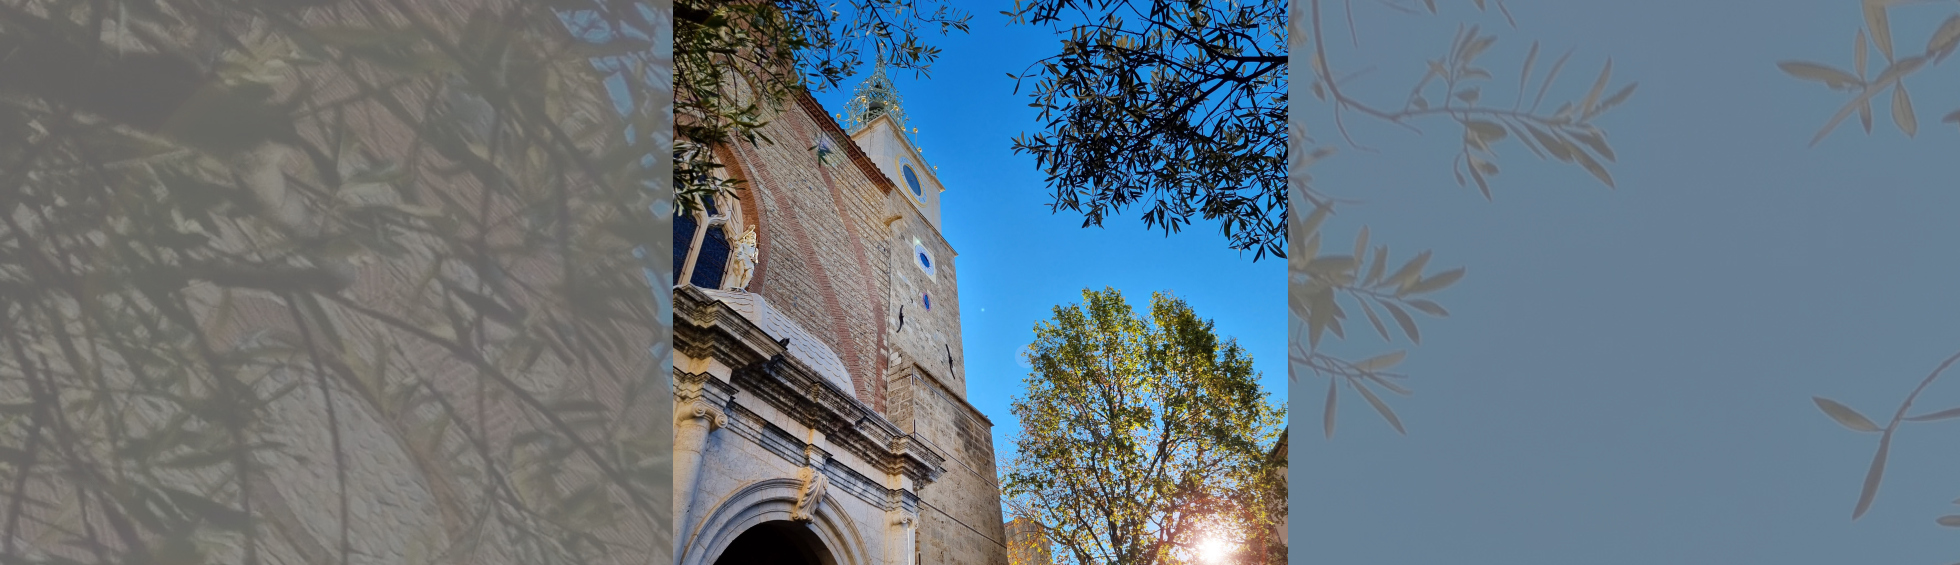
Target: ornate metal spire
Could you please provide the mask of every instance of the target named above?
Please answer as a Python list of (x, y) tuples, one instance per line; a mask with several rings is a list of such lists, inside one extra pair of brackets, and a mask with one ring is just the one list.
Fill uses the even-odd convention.
[(912, 133), (905, 128), (906, 118), (902, 106), (902, 101), (887, 73), (884, 59), (880, 53), (873, 73), (857, 86), (852, 96), (845, 105), (845, 129), (854, 134), (879, 116), (890, 116), (900, 130), (909, 137)]

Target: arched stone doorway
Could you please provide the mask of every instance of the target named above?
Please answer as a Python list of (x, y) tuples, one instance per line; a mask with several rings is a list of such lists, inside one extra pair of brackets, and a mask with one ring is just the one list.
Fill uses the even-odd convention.
[[(844, 502), (827, 493), (807, 523), (792, 520), (801, 482), (795, 479), (777, 478), (752, 483), (730, 494), (705, 515), (690, 524), (677, 539), (674, 565), (708, 565), (743, 563), (742, 556), (752, 541), (814, 549), (808, 553), (791, 553), (795, 557), (782, 563), (811, 563), (821, 565), (874, 565), (883, 561), (875, 558), (865, 536), (842, 508)], [(766, 564), (777, 561), (753, 561)]]
[(837, 565), (830, 552), (816, 534), (806, 524), (784, 520), (772, 520), (755, 525), (736, 537), (715, 561), (716, 565)]

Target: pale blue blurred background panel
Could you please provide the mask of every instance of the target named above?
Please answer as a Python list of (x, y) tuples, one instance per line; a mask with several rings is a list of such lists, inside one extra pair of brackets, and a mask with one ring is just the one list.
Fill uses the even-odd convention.
[[(1342, 249), (1361, 225), (1401, 254), (1433, 248), (1435, 265), (1468, 267), (1468, 277), (1437, 297), (1453, 316), (1423, 323), (1424, 339), (1402, 366), (1416, 395), (1391, 400), (1410, 432), (1401, 437), (1359, 403), (1344, 404), (1334, 440), (1306, 428), (1293, 443), (1291, 544), (1296, 562), (1353, 564), (1948, 563), (1960, 560), (1960, 531), (1933, 523), (1960, 493), (1960, 423), (1907, 425), (1894, 443), (1887, 476), (1872, 511), (1854, 523), (1849, 517), (1878, 437), (1837, 427), (1811, 403), (1813, 394), (1841, 400), (1882, 424), (1916, 383), (1960, 346), (1960, 160), (1960, 127), (1936, 121), (1960, 105), (1960, 67), (1952, 60), (1907, 79), (1919, 120), (1918, 138), (1908, 140), (1891, 122), (1888, 94), (1875, 102), (1874, 133), (1866, 135), (1854, 117), (1813, 149), (1809, 139), (1849, 96), (1784, 74), (1775, 63), (1795, 59), (1851, 68), (1853, 37), (1864, 21), (1858, 2), (1511, 2), (1516, 30), (1464, 2), (1441, 2), (1442, 16), (1409, 16), (1372, 2), (1353, 2), (1361, 46), (1351, 46), (1344, 24), (1328, 36), (1336, 71), (1375, 70), (1345, 88), (1358, 97), (1397, 107), (1429, 59), (1444, 53), (1457, 22), (1478, 22), (1501, 39), (1481, 61), (1498, 77), (1484, 95), (1508, 102), (1531, 40), (1543, 42), (1541, 58), (1575, 50), (1552, 94), (1586, 90), (1608, 56), (1615, 80), (1641, 83), (1631, 100), (1599, 120), (1619, 158), (1610, 168), (1620, 188), (1609, 190), (1575, 167), (1541, 160), (1506, 139), (1492, 203), (1453, 182), (1448, 163), (1461, 132), (1450, 122), (1422, 122), (1426, 136), (1350, 116), (1356, 139), (1380, 152), (1355, 151), (1333, 133), (1330, 107), (1305, 98), (1292, 109), (1318, 141), (1341, 150), (1311, 170), (1322, 191), (1367, 200), (1326, 223), (1327, 247)], [(1892, 8), (1891, 23), (1898, 52), (1917, 53), (1938, 23), (1960, 6), (1933, 2)], [(1301, 422), (1318, 422), (1324, 380), (1303, 377), (1290, 400)], [(1914, 413), (1960, 405), (1960, 383), (1941, 383), (1917, 404)], [(1329, 345), (1329, 350), (1361, 357), (1390, 347), (1371, 337)], [(1330, 1), (1330, 20), (1346, 16)]]

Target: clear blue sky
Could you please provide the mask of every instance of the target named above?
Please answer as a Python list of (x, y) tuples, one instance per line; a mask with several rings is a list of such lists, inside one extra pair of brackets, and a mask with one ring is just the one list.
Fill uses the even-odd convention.
[[(1081, 228), (1082, 216), (1069, 212), (1050, 214), (1048, 191), (1031, 157), (1012, 153), (1010, 138), (1038, 126), (1025, 89), (1018, 96), (1008, 75), (1057, 50), (1059, 43), (1046, 28), (1010, 26), (1000, 12), (1008, 3), (962, 3), (960, 7), (974, 14), (970, 33), (928, 38), (944, 52), (925, 79), (905, 70), (892, 73), (924, 157), (944, 184), (941, 228), (957, 255), (968, 400), (992, 420), (997, 458), (1010, 457), (1018, 425), (1009, 409), (1010, 396), (1020, 394), (1026, 371), (1016, 353), (1032, 341), (1035, 322), (1049, 318), (1055, 305), (1080, 303), (1083, 288), (1115, 287), (1136, 308), (1146, 312), (1151, 291), (1169, 291), (1189, 302), (1199, 316), (1213, 320), (1220, 335), (1236, 338), (1252, 357), (1273, 403), (1285, 401), (1285, 263), (1269, 258), (1256, 263), (1229, 248), (1214, 226), (1198, 225), (1167, 238), (1142, 226), (1136, 209), (1100, 228)], [(816, 94), (828, 111), (840, 113), (858, 76), (836, 90)]]
[[(1293, 560), (1302, 564), (1939, 564), (1960, 561), (1960, 531), (1934, 524), (1939, 515), (1960, 513), (1959, 421), (1907, 426), (1894, 443), (1886, 481), (1871, 512), (1855, 523), (1849, 517), (1878, 436), (1847, 431), (1824, 418), (1809, 397), (1836, 397), (1875, 419), (1886, 418), (1916, 383), (1960, 345), (1960, 170), (1960, 128), (1936, 120), (1960, 105), (1955, 59), (1907, 80), (1921, 121), (1916, 140), (1892, 128), (1887, 95), (1878, 102), (1871, 136), (1850, 122), (1813, 149), (1805, 144), (1847, 96), (1783, 74), (1777, 61), (1805, 58), (1848, 69), (1861, 14), (1858, 1), (1510, 2), (1518, 30), (1462, 1), (1448, 0), (1443, 17), (1402, 15), (1375, 2), (1353, 2), (1362, 48), (1354, 50), (1344, 29), (1330, 32), (1338, 72), (1374, 68), (1348, 90), (1388, 106), (1399, 106), (1428, 58), (1443, 54), (1457, 22), (1482, 23), (1503, 37), (1485, 58), (1507, 100), (1532, 38), (1553, 55), (1574, 47), (1565, 92), (1582, 94), (1609, 55), (1616, 79), (1641, 82), (1630, 102), (1601, 120), (1619, 156), (1614, 192), (1568, 164), (1540, 162), (1509, 140), (1494, 203), (1454, 184), (1448, 169), (1457, 131), (1429, 121), (1425, 137), (1355, 119), (1357, 139), (1382, 152), (1345, 151), (1312, 170), (1319, 187), (1368, 202), (1329, 222), (1330, 245), (1337, 249), (1365, 222), (1374, 240), (1402, 250), (1434, 249), (1436, 265), (1468, 267), (1468, 277), (1437, 297), (1454, 316), (1423, 325), (1424, 341), (1404, 363), (1416, 395), (1393, 399), (1410, 433), (1400, 437), (1359, 402), (1346, 405), (1334, 440), (1303, 424), (1292, 451)], [(1917, 53), (1954, 3), (1894, 7), (1890, 15), (1898, 50)], [(1295, 421), (1317, 422), (1323, 381), (1303, 379), (1294, 389)], [(1322, 142), (1339, 143), (1325, 106), (1300, 104), (1293, 111)], [(1960, 382), (1943, 382), (1917, 404), (1914, 412), (1960, 406)], [(1378, 340), (1353, 340), (1335, 346), (1358, 355), (1381, 350)], [(1345, 24), (1338, 1), (1324, 18)]]

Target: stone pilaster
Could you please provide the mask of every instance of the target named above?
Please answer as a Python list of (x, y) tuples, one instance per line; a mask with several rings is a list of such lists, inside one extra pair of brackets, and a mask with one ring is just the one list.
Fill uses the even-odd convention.
[(899, 543), (894, 544), (901, 554), (890, 561), (895, 565), (916, 565), (916, 557), (918, 553), (916, 542), (918, 520), (916, 516), (908, 512), (900, 511), (895, 524)]
[[(723, 410), (702, 394), (703, 387), (712, 376), (705, 373), (688, 373), (675, 371), (676, 412), (674, 454), (674, 497), (676, 525), (687, 524), (694, 498), (705, 447), (710, 433), (726, 424), (727, 418)], [(684, 532), (676, 531), (676, 539), (684, 539)]]

